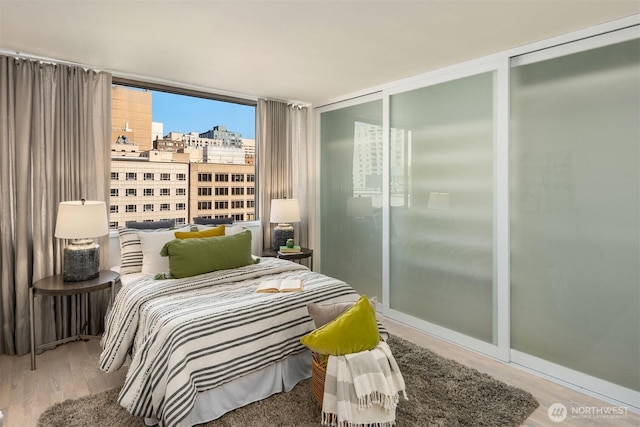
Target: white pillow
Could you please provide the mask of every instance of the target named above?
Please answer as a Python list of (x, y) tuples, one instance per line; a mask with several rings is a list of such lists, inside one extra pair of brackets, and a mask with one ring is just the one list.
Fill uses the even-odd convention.
[(245, 229), (245, 227), (240, 226), (226, 225), (225, 230), (225, 235), (234, 235), (243, 232)]
[(124, 275), (141, 272), (142, 266), (142, 254), (138, 232), (139, 230), (127, 228), (119, 228), (120, 252), (121, 256), (120, 265), (120, 274)]
[(152, 233), (168, 231), (171, 230), (167, 228), (155, 229), (137, 229), (122, 227), (118, 229), (120, 244), (120, 252), (121, 256), (120, 265), (120, 275), (122, 275), (142, 272), (143, 256), (139, 235), (145, 233)]
[(169, 261), (168, 257), (163, 257), (159, 254), (162, 248), (168, 241), (175, 239), (174, 232), (188, 232), (192, 228), (188, 226), (173, 230), (148, 233), (138, 233), (142, 249), (142, 274), (155, 275), (159, 273), (165, 273), (169, 272)]

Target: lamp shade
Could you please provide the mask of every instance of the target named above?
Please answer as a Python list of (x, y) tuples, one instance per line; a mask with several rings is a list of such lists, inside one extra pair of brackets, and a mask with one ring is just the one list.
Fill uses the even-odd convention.
[(108, 234), (108, 222), (105, 202), (99, 201), (82, 201), (67, 201), (59, 203), (55, 232), (55, 237), (69, 239), (84, 239), (102, 236)]
[(298, 222), (301, 220), (299, 203), (297, 199), (272, 199), (271, 204), (270, 223), (287, 223)]

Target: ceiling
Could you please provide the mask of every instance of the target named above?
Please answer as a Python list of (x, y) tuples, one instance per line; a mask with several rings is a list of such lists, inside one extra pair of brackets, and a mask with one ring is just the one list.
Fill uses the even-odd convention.
[(345, 95), (358, 93), (382, 84), (617, 19), (640, 13), (640, 0), (436, 0), (427, 1), (305, 0), (226, 0), (155, 0), (68, 1), (62, 0), (0, 0), (0, 47), (6, 54), (14, 52), (77, 63), (131, 77), (147, 78), (166, 83), (185, 84), (225, 93), (319, 104)]

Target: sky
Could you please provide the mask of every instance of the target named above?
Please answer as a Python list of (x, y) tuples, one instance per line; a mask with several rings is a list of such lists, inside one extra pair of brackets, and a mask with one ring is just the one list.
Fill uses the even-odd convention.
[(255, 139), (255, 107), (236, 104), (154, 91), (150, 91), (152, 95), (152, 122), (163, 122), (163, 134), (166, 135), (170, 132), (178, 132), (183, 133), (196, 132), (201, 133), (211, 129), (215, 126), (225, 126), (228, 131), (241, 133), (243, 138), (250, 139)]

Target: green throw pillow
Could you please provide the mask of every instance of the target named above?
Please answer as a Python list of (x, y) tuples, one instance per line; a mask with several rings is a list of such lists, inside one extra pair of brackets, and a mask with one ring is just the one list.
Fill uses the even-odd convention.
[(363, 295), (355, 304), (332, 321), (302, 337), (300, 342), (317, 353), (334, 356), (361, 352), (375, 348), (379, 342), (379, 333), (375, 313), (367, 297)]
[(172, 278), (183, 278), (219, 270), (237, 268), (254, 263), (251, 253), (251, 233), (248, 229), (243, 232), (229, 236), (210, 237), (204, 238), (176, 239), (167, 242), (161, 250), (160, 255), (169, 257), (169, 270)]
[[(307, 303), (307, 311), (314, 321), (315, 328), (319, 328), (323, 326), (336, 318), (341, 314), (354, 305), (357, 302), (353, 302), (333, 303), (329, 304)], [(368, 298), (374, 311), (377, 303), (377, 297)]]

